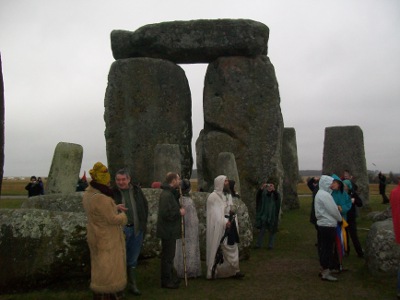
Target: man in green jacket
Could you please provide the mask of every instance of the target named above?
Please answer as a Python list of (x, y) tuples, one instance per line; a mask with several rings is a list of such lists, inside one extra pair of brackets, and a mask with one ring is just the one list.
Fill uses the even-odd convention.
[(116, 186), (113, 190), (113, 197), (116, 204), (124, 204), (127, 209), (126, 214), (128, 218), (128, 222), (124, 227), (126, 243), (127, 274), (128, 276), (128, 287), (131, 293), (135, 295), (141, 295), (141, 293), (137, 286), (136, 279), (136, 271), (137, 263), (143, 242), (143, 238), (147, 227), (148, 211), (148, 202), (139, 185), (139, 184), (131, 182), (131, 177), (127, 169), (122, 169), (116, 172), (115, 180)]
[(185, 213), (184, 208), (181, 208), (179, 202), (179, 192), (177, 189), (180, 184), (180, 178), (178, 174), (174, 173), (168, 173), (166, 177), (166, 182), (160, 187), (163, 189), (160, 195), (157, 225), (157, 235), (161, 240), (162, 245), (161, 262), (161, 287), (164, 288), (175, 289), (179, 287), (179, 281), (175, 274), (173, 263), (175, 255), (176, 245), (176, 240), (181, 238), (181, 218)]

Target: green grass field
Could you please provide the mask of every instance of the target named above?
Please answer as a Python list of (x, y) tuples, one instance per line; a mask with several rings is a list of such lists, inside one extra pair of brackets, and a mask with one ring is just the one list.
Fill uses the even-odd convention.
[[(395, 299), (396, 283), (396, 277), (374, 277), (369, 273), (364, 259), (358, 258), (353, 251), (344, 261), (344, 267), (350, 270), (338, 275), (339, 281), (335, 283), (321, 281), (318, 276), (319, 264), (315, 245), (316, 239), (316, 232), (314, 226), (308, 222), (311, 203), (311, 196), (300, 197), (301, 209), (284, 212), (276, 239), (275, 249), (271, 250), (265, 249), (251, 250), (251, 258), (240, 263), (241, 271), (247, 274), (243, 280), (225, 279), (210, 281), (204, 278), (190, 279), (187, 287), (182, 284), (179, 290), (166, 290), (160, 288), (160, 258), (155, 258), (139, 261), (138, 272), (138, 284), (143, 294), (140, 299), (308, 299)], [(68, 299), (91, 299), (91, 293), (88, 287), (90, 283), (77, 280), (61, 283), (43, 290), (14, 294), (0, 295), (0, 299), (55, 299), (59, 300)], [(364, 245), (368, 231), (363, 229), (369, 229), (372, 223), (366, 216), (368, 211), (361, 211), (358, 221), (360, 239)], [(370, 210), (385, 210), (388, 205), (383, 205), (375, 187), (371, 185)], [(299, 194), (309, 194), (308, 188), (303, 184), (299, 184)], [(6, 202), (2, 198), (0, 207), (12, 206), (13, 200)], [(128, 294), (126, 299), (138, 299)], [(393, 186), (387, 188), (388, 195)]]

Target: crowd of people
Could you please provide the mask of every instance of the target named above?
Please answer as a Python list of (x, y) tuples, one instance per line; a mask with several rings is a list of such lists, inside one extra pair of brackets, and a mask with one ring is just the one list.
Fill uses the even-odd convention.
[[(143, 238), (146, 231), (148, 214), (148, 202), (139, 184), (133, 181), (127, 169), (117, 170), (115, 177), (115, 187), (110, 188), (111, 176), (106, 166), (98, 161), (89, 172), (92, 179), (83, 193), (83, 205), (88, 219), (87, 230), (87, 241), (89, 246), (91, 261), (91, 280), (90, 287), (93, 292), (93, 299), (123, 299), (125, 287), (134, 295), (141, 295), (136, 279), (138, 258), (143, 244)], [(162, 288), (173, 289), (179, 288), (182, 279), (195, 278), (202, 275), (199, 244), (198, 219), (195, 205), (190, 197), (191, 185), (189, 180), (180, 178), (178, 173), (169, 172), (163, 183), (153, 183), (153, 187), (162, 189), (160, 194), (156, 234), (161, 241), (161, 262), (160, 279)], [(215, 178), (214, 190), (207, 199), (207, 231), (206, 236), (207, 244), (206, 277), (210, 279), (231, 277), (239, 280), (245, 276), (239, 269), (239, 224), (236, 216), (237, 202), (240, 196), (235, 190), (235, 182), (222, 175)], [(263, 228), (269, 229), (269, 220), (264, 218), (264, 213), (261, 213)], [(261, 199), (262, 207), (269, 207), (264, 202), (268, 197)]]
[(347, 270), (343, 265), (344, 256), (350, 255), (350, 238), (352, 242), (355, 250), (359, 258), (364, 258), (364, 252), (362, 248), (357, 234), (356, 211), (357, 207), (361, 207), (363, 203), (357, 192), (358, 188), (353, 179), (349, 171), (345, 170), (342, 177), (333, 174), (330, 176), (322, 174), (321, 178), (313, 177), (308, 180), (307, 185), (312, 192), (313, 198), (310, 217), (310, 222), (316, 227), (317, 233), (317, 244), (316, 242), (321, 269), (319, 274), (322, 280), (333, 281), (337, 281), (336, 277), (331, 274), (337, 274)]
[[(106, 166), (99, 162), (90, 170), (91, 180), (83, 195), (83, 204), (88, 218), (87, 239), (91, 256), (91, 282), (90, 287), (94, 294), (94, 299), (122, 299), (126, 286), (133, 295), (141, 295), (136, 279), (138, 258), (140, 254), (147, 225), (148, 213), (148, 202), (139, 184), (133, 181), (127, 169), (117, 170), (115, 177), (115, 187), (110, 187), (111, 178)], [(319, 276), (325, 281), (337, 281), (336, 274), (346, 271), (343, 261), (345, 256), (350, 254), (350, 239), (359, 258), (364, 258), (364, 253), (357, 234), (356, 209), (362, 206), (363, 202), (357, 192), (357, 187), (349, 171), (345, 170), (341, 177), (334, 174), (310, 178), (307, 184), (312, 192), (313, 198), (310, 219), (317, 231), (317, 245), (320, 267)], [(160, 189), (156, 235), (161, 241), (161, 259), (160, 282), (162, 288), (178, 289), (182, 280), (202, 276), (199, 241), (199, 222), (195, 206), (190, 196), (191, 185), (189, 180), (180, 178), (179, 174), (171, 172), (167, 174), (164, 182), (154, 182), (151, 187)], [(214, 191), (208, 196), (206, 204), (206, 270), (205, 275), (206, 279), (227, 278), (241, 279), (245, 276), (239, 266), (239, 225), (237, 217), (237, 209), (240, 196), (235, 190), (235, 182), (223, 174), (214, 179)], [(281, 205), (281, 197), (278, 191), (276, 179), (270, 178), (261, 184), (255, 196), (256, 204), (255, 227), (259, 230), (254, 249), (262, 248), (265, 236), (268, 230), (268, 240), (267, 249), (273, 249), (278, 228)], [(400, 244), (400, 218), (394, 218), (397, 237)], [(389, 198), (398, 202), (396, 207), (400, 212), (400, 200), (398, 191)], [(399, 294), (400, 292), (400, 270), (399, 272)]]

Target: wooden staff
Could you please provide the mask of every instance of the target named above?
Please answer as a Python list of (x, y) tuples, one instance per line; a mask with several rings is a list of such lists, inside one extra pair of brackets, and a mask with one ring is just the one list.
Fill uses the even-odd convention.
[[(182, 243), (183, 262), (184, 268), (184, 273), (185, 284), (186, 288), (188, 284), (187, 275), (186, 259), (185, 242), (185, 224), (184, 217), (182, 214), (181, 219), (181, 231), (182, 239), (181, 237)], [(183, 199), (181, 186), (179, 186), (180, 198), (180, 204), (182, 208), (183, 206)]]

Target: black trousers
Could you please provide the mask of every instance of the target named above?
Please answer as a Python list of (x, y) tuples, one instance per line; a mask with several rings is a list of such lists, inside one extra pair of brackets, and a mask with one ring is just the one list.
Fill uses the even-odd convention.
[(336, 227), (328, 227), (318, 226), (318, 232), (319, 254), (320, 264), (323, 269), (334, 268), (334, 253), (335, 245), (336, 231)]
[[(355, 249), (357, 255), (362, 257), (364, 255), (362, 247), (358, 237), (357, 230), (356, 220), (349, 220), (348, 223), (348, 227), (346, 228), (347, 234), (351, 239)], [(348, 255), (350, 252), (350, 247), (349, 238), (348, 241)]]
[(174, 269), (174, 261), (176, 246), (176, 239), (162, 239), (161, 267), (161, 283), (164, 284), (170, 284), (174, 282), (176, 273)]

